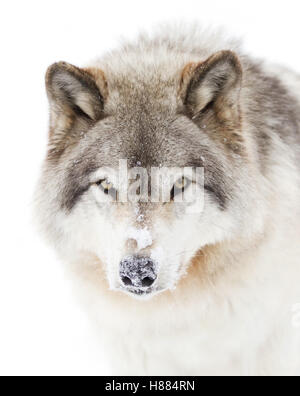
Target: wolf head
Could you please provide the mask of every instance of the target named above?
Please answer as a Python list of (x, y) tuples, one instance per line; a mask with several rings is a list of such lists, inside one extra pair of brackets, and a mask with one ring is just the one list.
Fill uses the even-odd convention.
[[(242, 236), (251, 212), (248, 206), (252, 196), (244, 186), (251, 177), (250, 154), (245, 142), (247, 138), (243, 130), (242, 95), (243, 70), (238, 56), (230, 51), (222, 51), (204, 59), (190, 55), (174, 58), (140, 54), (136, 57), (116, 60), (87, 68), (79, 68), (63, 62), (52, 65), (45, 76), (51, 114), (48, 151), (38, 189), (37, 202), (39, 216), (44, 232), (61, 256), (69, 262), (87, 266), (91, 257), (95, 258), (98, 266), (104, 269), (107, 279), (107, 287), (117, 291), (123, 291), (137, 298), (148, 297), (175, 287), (186, 272), (192, 259), (207, 246), (214, 245)], [(160, 197), (161, 188), (152, 185), (153, 169), (172, 169), (173, 182), (169, 186), (169, 199), (148, 200), (154, 188)], [(141, 185), (141, 173), (134, 179), (121, 179), (120, 163), (124, 172), (139, 169), (148, 175), (146, 187)], [(135, 200), (120, 200), (121, 190), (124, 194), (124, 183), (134, 192)], [(202, 184), (194, 198), (177, 202), (176, 197), (184, 192), (185, 197), (192, 197), (196, 183)], [(193, 178), (198, 168), (203, 170), (204, 176), (201, 183)], [(180, 170), (188, 168), (192, 175), (187, 177)], [(149, 194), (141, 194), (141, 189)]]

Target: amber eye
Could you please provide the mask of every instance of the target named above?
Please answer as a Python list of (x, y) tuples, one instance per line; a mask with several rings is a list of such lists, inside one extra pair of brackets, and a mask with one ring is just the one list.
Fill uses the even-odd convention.
[(176, 181), (176, 182), (174, 186), (175, 188), (183, 190), (186, 186), (187, 188), (188, 183), (188, 179), (184, 177), (183, 177)]
[(117, 192), (115, 188), (114, 189), (113, 184), (106, 179), (102, 179), (104, 180), (101, 180), (96, 183), (106, 195), (111, 195), (115, 200), (116, 198)]
[(174, 185), (171, 191), (171, 200), (172, 200), (178, 195), (183, 193), (185, 189), (189, 186), (191, 182), (188, 178), (184, 177), (182, 177), (178, 179)]
[(98, 185), (105, 191), (103, 192), (107, 192), (107, 193), (113, 188), (113, 184), (109, 182), (109, 181), (105, 179), (106, 180), (103, 180), (99, 182), (98, 181)]

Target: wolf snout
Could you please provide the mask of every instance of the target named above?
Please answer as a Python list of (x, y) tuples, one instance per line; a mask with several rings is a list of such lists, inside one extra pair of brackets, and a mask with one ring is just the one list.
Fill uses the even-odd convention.
[(147, 292), (154, 283), (157, 277), (156, 263), (150, 258), (140, 257), (136, 257), (132, 256), (134, 257), (129, 257), (121, 261), (120, 266), (120, 278), (123, 286), (129, 291), (138, 294), (148, 293)]

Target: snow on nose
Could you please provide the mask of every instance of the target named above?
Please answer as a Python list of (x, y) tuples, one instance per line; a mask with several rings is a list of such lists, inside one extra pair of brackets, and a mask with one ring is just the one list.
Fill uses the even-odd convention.
[(151, 234), (149, 231), (147, 227), (141, 228), (143, 229), (139, 229), (132, 227), (128, 229), (127, 236), (126, 234), (127, 239), (131, 239), (135, 240), (137, 244), (137, 248), (139, 251), (151, 246), (153, 242)]
[(147, 257), (128, 257), (121, 261), (120, 266), (120, 276), (122, 283), (125, 287), (130, 289), (135, 288), (131, 291), (136, 292), (138, 288), (139, 291), (145, 288), (149, 288), (155, 281), (157, 277), (157, 270), (155, 262), (151, 259)]

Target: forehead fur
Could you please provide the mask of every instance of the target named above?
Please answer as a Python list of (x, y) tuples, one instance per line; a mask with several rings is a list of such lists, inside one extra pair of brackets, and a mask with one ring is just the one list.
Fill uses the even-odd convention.
[(173, 24), (169, 26), (160, 26), (150, 35), (146, 33), (141, 34), (135, 41), (123, 43), (121, 47), (107, 54), (91, 63), (91, 67), (102, 68), (109, 84), (110, 96), (117, 92), (124, 99), (129, 99), (129, 93), (135, 93), (131, 98), (136, 98), (136, 102), (140, 103), (143, 98), (147, 101), (152, 98), (156, 99), (153, 104), (166, 99), (169, 107), (175, 104), (173, 100), (174, 94), (178, 94), (178, 85), (184, 68), (188, 63), (205, 61), (208, 57), (217, 52), (225, 49), (240, 52), (240, 42), (230, 39), (222, 30), (211, 32), (207, 30), (201, 30), (197, 25), (189, 26)]
[(144, 113), (137, 118), (128, 115), (121, 120), (115, 117), (109, 118), (100, 122), (91, 130), (85, 136), (64, 160), (65, 165), (64, 178), (61, 182), (64, 186), (62, 193), (62, 207), (68, 210), (72, 209), (90, 185), (89, 175), (101, 167), (109, 167), (118, 168), (120, 159), (127, 159), (129, 167), (135, 167), (139, 163), (150, 172), (150, 168), (162, 166), (171, 167), (205, 167), (205, 180), (207, 191), (213, 194), (221, 208), (225, 208), (227, 199), (230, 195), (231, 187), (226, 185), (226, 174), (229, 178), (231, 173), (230, 168), (226, 169), (227, 158), (210, 140), (206, 134), (202, 132), (190, 121), (184, 117), (180, 116), (165, 118), (160, 121), (160, 117), (149, 119)]

